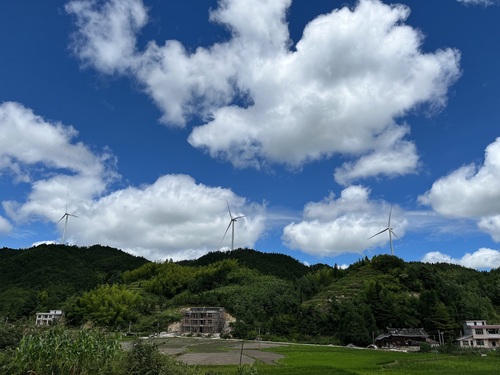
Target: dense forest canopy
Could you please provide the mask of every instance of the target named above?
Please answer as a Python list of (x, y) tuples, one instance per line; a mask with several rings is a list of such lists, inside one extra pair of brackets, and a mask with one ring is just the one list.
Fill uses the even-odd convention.
[(60, 308), (66, 310), (68, 324), (79, 325), (89, 321), (101, 326), (122, 330), (133, 325), (136, 330), (149, 331), (164, 330), (168, 324), (180, 318), (180, 308), (190, 306), (222, 306), (237, 319), (233, 333), (235, 337), (254, 338), (260, 335), (267, 338), (314, 342), (367, 344), (378, 334), (390, 327), (405, 328), (423, 328), (432, 336), (442, 330), (450, 341), (459, 335), (463, 320), (479, 319), (498, 324), (500, 313), (500, 270), (478, 271), (451, 264), (429, 264), (418, 262), (405, 262), (396, 256), (384, 255), (361, 259), (346, 269), (322, 264), (307, 266), (286, 255), (264, 253), (249, 249), (210, 253), (196, 260), (179, 262), (152, 262), (106, 247), (81, 248), (58, 245), (47, 245), (43, 247), (19, 251), (7, 249), (0, 250), (0, 318), (16, 319), (31, 316), (36, 311)]
[(111, 283), (119, 281), (121, 273), (125, 271), (135, 269), (148, 262), (145, 258), (134, 256), (119, 250), (105, 246), (96, 245), (89, 247), (81, 247), (60, 245), (45, 244), (23, 250), (16, 250), (5, 248), (0, 249), (0, 317), (7, 317), (12, 320), (31, 315), (38, 311), (45, 311), (62, 307), (66, 299), (72, 296), (92, 289), (103, 283)]

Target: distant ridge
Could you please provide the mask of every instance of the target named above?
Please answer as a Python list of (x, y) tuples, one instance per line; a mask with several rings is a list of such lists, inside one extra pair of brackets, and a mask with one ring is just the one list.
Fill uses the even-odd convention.
[(60, 308), (66, 299), (76, 293), (82, 293), (104, 283), (112, 283), (120, 280), (121, 273), (140, 267), (149, 261), (141, 257), (137, 257), (117, 249), (105, 246), (96, 245), (89, 247), (83, 247), (49, 244), (44, 244), (32, 248), (15, 250), (7, 248), (0, 249), (0, 316), (8, 316), (12, 318), (32, 314), (35, 307), (46, 302), (46, 306), (51, 309)]
[(291, 280), (297, 279), (302, 277), (311, 271), (309, 267), (290, 256), (277, 253), (266, 253), (250, 249), (240, 249), (229, 251), (217, 251), (211, 252), (195, 260), (180, 261), (178, 264), (192, 266), (204, 266), (227, 259), (234, 259), (238, 261), (240, 265), (256, 270), (265, 275), (272, 275), (281, 278)]
[[(105, 246), (96, 245), (89, 247), (83, 247), (49, 244), (43, 244), (32, 248), (16, 250), (6, 248), (0, 249), (0, 283), (2, 290), (7, 285), (12, 284), (25, 287), (43, 288), (44, 284), (53, 283), (60, 283), (80, 284), (85, 283), (96, 284), (105, 281), (106, 275), (115, 272), (121, 272), (137, 268), (149, 261), (144, 258), (137, 257), (117, 249)], [(94, 279), (95, 283), (90, 281)]]

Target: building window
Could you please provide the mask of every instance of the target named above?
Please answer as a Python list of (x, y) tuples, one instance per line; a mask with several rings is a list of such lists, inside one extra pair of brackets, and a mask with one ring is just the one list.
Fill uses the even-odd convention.
[(483, 335), (483, 329), (475, 329), (475, 333), (478, 335)]
[(500, 330), (498, 329), (487, 329), (487, 333), (489, 334), (493, 334), (491, 335), (495, 334), (498, 335)]
[(476, 341), (476, 345), (479, 346), (484, 346), (484, 340), (480, 339), (479, 339), (477, 340)]

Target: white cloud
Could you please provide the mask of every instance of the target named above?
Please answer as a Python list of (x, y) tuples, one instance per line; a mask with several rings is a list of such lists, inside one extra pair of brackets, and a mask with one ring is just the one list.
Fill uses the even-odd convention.
[(394, 177), (416, 172), (416, 168), (420, 162), (417, 154), (415, 145), (411, 142), (401, 140), (402, 136), (398, 136), (398, 133), (405, 133), (405, 127), (394, 127), (394, 133), (387, 132), (383, 135), (394, 141), (387, 143), (386, 148), (382, 147), (371, 153), (360, 157), (357, 161), (344, 163), (342, 167), (336, 169), (334, 176), (336, 181), (340, 184), (347, 185), (352, 181), (357, 180), (371, 176), (384, 175)]
[(500, 138), (497, 138), (494, 142), (487, 146), (483, 166), (472, 164), (464, 166), (437, 180), (425, 194), (418, 198), (421, 203), (432, 207), (435, 211), (444, 216), (455, 218), (469, 218), (477, 220), (480, 229), (490, 234), (496, 242), (500, 241), (500, 191), (496, 188), (500, 182)]
[(80, 199), (90, 199), (101, 194), (105, 189), (108, 183), (117, 177), (114, 168), (114, 158), (106, 152), (101, 155), (96, 155), (81, 143), (72, 143), (72, 139), (76, 137), (77, 133), (72, 127), (49, 121), (35, 114), (29, 109), (18, 103), (10, 102), (0, 104), (0, 173), (9, 173), (17, 183), (31, 183), (32, 190), (26, 203), (22, 204), (12, 201), (3, 201), (2, 205), (8, 216), (17, 222), (29, 221), (35, 217), (51, 220), (60, 215), (65, 203), (68, 192)]
[[(292, 0), (220, 0), (218, 8), (211, 13), (211, 20), (227, 26), (231, 33), (229, 40), (190, 52), (178, 41), (168, 40), (162, 46), (152, 41), (142, 53), (134, 49), (135, 39), (133, 32), (138, 30), (145, 20), (145, 8), (140, 0), (130, 0), (122, 4), (114, 1), (103, 9), (88, 1), (71, 1), (66, 9), (76, 16), (78, 29), (74, 35), (77, 53), (84, 62), (105, 73), (121, 71), (130, 74), (141, 83), (163, 113), (162, 121), (172, 126), (185, 126), (192, 114), (201, 115), (205, 123), (193, 129), (188, 141), (195, 147), (207, 150), (212, 157), (225, 159), (240, 167), (252, 166), (256, 168), (275, 163), (298, 167), (307, 162), (342, 154), (355, 159), (336, 171), (337, 180), (343, 184), (376, 174), (397, 175), (414, 172), (419, 163), (414, 144), (405, 140), (408, 130), (406, 126), (397, 125), (394, 121), (424, 102), (437, 109), (445, 104), (447, 89), (459, 76), (459, 53), (449, 48), (426, 54), (421, 49), (422, 37), (420, 32), (404, 24), (410, 9), (401, 5), (388, 6), (377, 0), (361, 0), (355, 9), (342, 8), (316, 18), (307, 25), (302, 38), (291, 51), (286, 14)], [(125, 46), (108, 58), (107, 44)], [(140, 19), (133, 18), (131, 9), (140, 9)], [(404, 160), (406, 163), (392, 163), (391, 160)], [(116, 31), (108, 33), (110, 23)], [(104, 44), (101, 35), (108, 36)]]
[(496, 215), (495, 215), (484, 217), (483, 217), (479, 220), (478, 225), (479, 229), (487, 233), (492, 237), (495, 242), (500, 242), (500, 214)]
[(116, 247), (152, 259), (162, 259), (171, 258), (175, 260), (197, 257), (207, 252), (231, 246), (231, 234), (230, 231), (221, 245), (221, 240), (230, 220), (225, 200), (229, 202), (233, 216), (246, 215), (235, 223), (235, 247), (252, 247), (264, 230), (264, 217), (265, 209), (262, 205), (247, 203), (245, 199), (237, 196), (228, 189), (197, 184), (191, 177), (184, 175), (167, 175), (158, 179), (154, 184), (139, 187), (131, 187), (116, 191), (98, 200), (76, 207), (75, 213), (80, 217), (71, 221), (70, 239), (81, 245), (100, 243)]
[(456, 0), (459, 2), (469, 5), (481, 5), (488, 6), (493, 4), (493, 0)]
[(88, 176), (102, 174), (104, 168), (99, 157), (93, 154), (82, 143), (72, 144), (71, 140), (78, 135), (76, 130), (69, 126), (65, 126), (56, 122), (50, 122), (35, 114), (29, 109), (18, 103), (12, 102), (5, 102), (0, 105), (0, 171), (10, 171), (17, 180), (30, 181), (31, 177), (25, 167), (35, 165), (40, 163), (49, 168), (62, 169)]
[(8, 220), (1, 216), (0, 217), (0, 235), (7, 234), (12, 231), (12, 226)]
[[(304, 220), (298, 223), (292, 223), (285, 227), (283, 233), (283, 240), (291, 249), (297, 249), (309, 254), (321, 256), (334, 256), (344, 253), (361, 253), (364, 249), (379, 246), (386, 246), (389, 242), (388, 234), (384, 233), (369, 239), (373, 235), (386, 228), (390, 211), (390, 205), (384, 202), (374, 202), (369, 200), (369, 190), (362, 186), (350, 186), (342, 191), (338, 200), (332, 194), (320, 202), (312, 202), (307, 204), (304, 209)], [(391, 224), (398, 238), (403, 238), (407, 224), (399, 208), (395, 206), (392, 211)], [(397, 239), (392, 240), (397, 243)]]
[(476, 269), (491, 269), (500, 267), (500, 251), (486, 248), (482, 248), (473, 253), (466, 253), (462, 258), (458, 259), (442, 253), (440, 252), (431, 252), (426, 254), (422, 260), (423, 262), (432, 263), (448, 263), (457, 264), (466, 267)]
[[(76, 22), (79, 29), (77, 34), (73, 35), (71, 48), (81, 59), (85, 64), (94, 66), (99, 70), (109, 74), (115, 73), (124, 73), (129, 67), (131, 61), (134, 57), (136, 40), (135, 35), (147, 21), (147, 13), (142, 3), (134, 0), (112, 0), (100, 5), (96, 2), (82, 1), (71, 1), (65, 7), (67, 12), (78, 16)], [(98, 8), (97, 12), (94, 7)]]
[[(159, 178), (154, 184), (123, 189), (108, 193), (112, 183), (117, 177), (113, 156), (108, 154), (96, 155), (83, 144), (74, 142), (77, 133), (73, 128), (45, 120), (20, 104), (7, 102), (0, 105), (0, 173), (14, 174), (19, 183), (29, 183), (31, 189), (25, 202), (2, 201), (6, 215), (18, 224), (38, 220), (56, 223), (62, 235), (65, 221), (57, 222), (66, 211), (77, 216), (69, 218), (66, 241), (81, 246), (99, 244), (113, 246), (152, 259), (172, 258), (176, 260), (200, 256), (209, 251), (230, 246), (230, 234), (221, 245), (221, 240), (229, 221), (226, 200), (230, 203), (233, 216), (246, 215), (236, 222), (235, 247), (251, 247), (264, 230), (265, 206), (248, 202), (228, 189), (197, 184), (191, 177), (183, 175), (169, 175)], [(0, 233), (8, 233), (13, 229), (9, 221), (0, 216)]]

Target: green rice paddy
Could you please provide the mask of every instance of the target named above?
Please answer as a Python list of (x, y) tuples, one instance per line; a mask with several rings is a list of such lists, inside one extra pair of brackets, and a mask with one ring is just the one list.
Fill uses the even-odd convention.
[[(324, 346), (294, 345), (286, 345), (262, 350), (284, 355), (284, 357), (275, 364), (266, 364), (256, 361), (253, 366), (258, 370), (258, 374), (268, 375), (326, 375), (330, 374), (343, 375), (399, 374), (404, 375), (430, 375), (434, 374), (445, 375), (474, 375), (478, 374), (491, 375), (500, 375), (500, 355), (494, 351), (485, 356), (460, 355), (456, 356), (444, 354), (374, 350)], [(238, 366), (199, 366), (203, 369), (210, 370), (215, 374), (236, 374)]]

